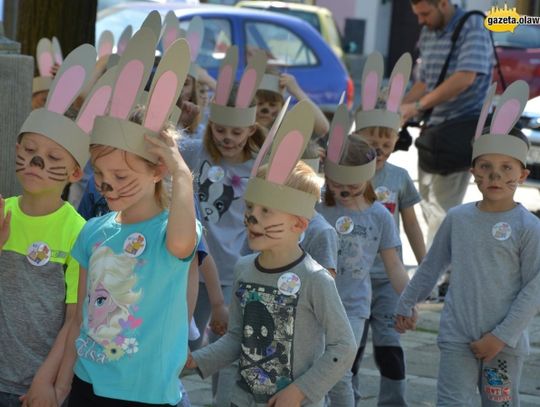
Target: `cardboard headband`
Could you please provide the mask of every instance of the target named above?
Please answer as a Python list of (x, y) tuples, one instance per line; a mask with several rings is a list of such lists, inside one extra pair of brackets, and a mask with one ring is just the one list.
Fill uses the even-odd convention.
[(521, 79), (512, 83), (501, 96), (491, 122), (489, 133), (482, 134), (496, 88), (496, 83), (492, 84), (489, 90), (480, 115), (475, 134), (475, 140), (473, 146), (472, 161), (483, 154), (500, 154), (509, 156), (519, 160), (525, 167), (527, 161), (528, 147), (527, 143), (519, 138), (508, 134), (518, 121), (526, 105), (529, 93), (529, 85)]
[(357, 112), (355, 117), (356, 131), (368, 127), (387, 127), (398, 131), (401, 125), (401, 117), (399, 113), (399, 108), (405, 92), (410, 76), (412, 64), (412, 59), (410, 53), (404, 53), (396, 63), (390, 76), (388, 92), (385, 109), (376, 109), (377, 103), (380, 93), (384, 70), (383, 57), (378, 51), (370, 54), (365, 64), (363, 72), (362, 81), (361, 102), (362, 110)]
[(133, 153), (154, 163), (158, 161), (156, 157), (148, 152), (145, 136), (157, 137), (164, 125), (171, 115), (184, 83), (190, 60), (189, 47), (186, 41), (182, 39), (176, 40), (166, 51), (158, 66), (149, 92), (147, 105), (141, 125), (129, 120), (129, 116), (137, 102), (141, 100), (141, 95), (149, 77), (154, 61), (156, 38), (154, 32), (147, 28), (141, 28), (130, 40), (116, 67), (117, 77), (114, 84), (108, 115), (97, 118), (91, 137), (91, 143), (110, 146)]
[(59, 144), (71, 154), (81, 168), (85, 166), (89, 156), (89, 136), (96, 116), (104, 113), (108, 101), (107, 92), (102, 89), (106, 79), (110, 79), (110, 75), (99, 81), (87, 97), (74, 122), (64, 115), (89, 80), (94, 68), (97, 53), (93, 46), (87, 44), (83, 44), (71, 52), (62, 64), (53, 81), (44, 107), (31, 112), (21, 127), (19, 134), (28, 133), (36, 133), (44, 135)]
[(60, 65), (62, 64), (63, 58), (61, 48), (58, 39), (53, 36), (52, 41), (47, 38), (41, 38), (37, 44), (36, 53), (36, 63), (38, 68), (39, 76), (33, 77), (32, 90), (32, 94), (49, 90), (51, 86), (53, 79), (51, 71), (55, 64)]
[(281, 89), (279, 85), (279, 79), (280, 79), (278, 75), (270, 74), (264, 74), (261, 82), (259, 86), (258, 90), (264, 90), (276, 93), (280, 95), (281, 96), (283, 96)]
[(266, 67), (266, 57), (263, 51), (256, 51), (245, 69), (239, 84), (237, 91), (236, 99), (233, 106), (226, 106), (233, 88), (238, 61), (238, 48), (232, 45), (228, 50), (226, 55), (220, 67), (214, 99), (210, 104), (210, 109), (209, 120), (219, 125), (235, 127), (248, 127), (256, 123), (257, 106), (250, 106), (261, 81)]
[[(256, 158), (244, 195), (244, 200), (297, 216), (301, 216), (310, 219), (314, 214), (314, 208), (317, 201), (317, 196), (305, 192), (286, 185), (287, 180), (299, 161), (310, 139), (314, 125), (314, 112), (308, 101), (301, 101), (286, 113), (288, 105), (288, 100), (281, 111)], [(267, 171), (264, 179), (255, 176), (271, 147)]]
[(324, 171), (326, 176), (330, 179), (340, 184), (347, 185), (359, 184), (368, 181), (374, 176), (376, 168), (376, 153), (372, 160), (365, 164), (356, 166), (344, 165), (339, 164), (344, 153), (345, 153), (348, 142), (351, 125), (346, 104), (341, 104), (338, 107), (332, 121), (330, 131), (326, 158), (324, 162)]

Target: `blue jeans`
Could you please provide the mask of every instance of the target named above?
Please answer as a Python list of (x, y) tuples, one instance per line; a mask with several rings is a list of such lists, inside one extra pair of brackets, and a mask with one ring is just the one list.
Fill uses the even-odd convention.
[(21, 406), (21, 402), (19, 400), (20, 395), (17, 395), (8, 393), (0, 392), (0, 407), (19, 407)]

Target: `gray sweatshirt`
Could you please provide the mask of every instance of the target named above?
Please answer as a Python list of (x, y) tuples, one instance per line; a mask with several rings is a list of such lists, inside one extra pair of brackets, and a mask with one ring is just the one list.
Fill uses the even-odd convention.
[(233, 403), (249, 393), (257, 404), (266, 405), (270, 397), (293, 382), (307, 397), (305, 406), (320, 401), (325, 395), (342, 377), (352, 364), (356, 350), (354, 337), (332, 277), (307, 254), (285, 268), (269, 270), (262, 268), (257, 261), (258, 253), (240, 259), (235, 267), (234, 295), (231, 301), (228, 332), (216, 342), (193, 353), (193, 357), (204, 378), (239, 359), (238, 381), (232, 396)]
[(448, 269), (452, 269), (451, 279), (442, 314), (438, 342), (468, 344), (490, 332), (507, 344), (504, 351), (515, 354), (527, 354), (529, 347), (528, 335), (526, 329), (530, 321), (539, 310), (540, 300), (540, 221), (520, 204), (506, 212), (485, 212), (478, 209), (475, 202), (452, 208), (442, 224), (427, 255), (400, 298), (396, 311), (399, 315), (410, 316), (412, 307), (427, 297), (436, 283), (439, 275)]

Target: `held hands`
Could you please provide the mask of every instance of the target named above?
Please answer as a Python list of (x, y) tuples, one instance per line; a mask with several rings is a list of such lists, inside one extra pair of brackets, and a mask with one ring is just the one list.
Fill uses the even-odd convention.
[(304, 393), (293, 383), (292, 383), (274, 395), (268, 402), (268, 407), (300, 407), (302, 402), (305, 397)]
[(227, 330), (228, 326), (228, 309), (223, 303), (218, 305), (212, 306), (211, 315), (211, 319), (209, 325), (212, 331), (217, 335), (221, 336), (225, 334)]
[(22, 407), (57, 407), (61, 404), (58, 401), (57, 396), (55, 390), (53, 386), (47, 383), (39, 383), (33, 382), (30, 388), (26, 394), (22, 395), (19, 399)]
[(486, 362), (490, 362), (504, 347), (505, 343), (491, 333), (487, 333), (480, 339), (471, 343), (470, 347), (473, 353), (477, 359), (482, 360)]
[(198, 366), (196, 362), (193, 358), (190, 351), (188, 354), (187, 360), (185, 366), (185, 368), (190, 369), (196, 369)]
[(5, 201), (0, 194), (0, 255), (4, 245), (7, 241), (9, 237), (10, 233), (11, 211), (8, 211), (6, 215), (4, 215), (5, 207)]
[(408, 330), (416, 330), (416, 325), (418, 318), (418, 310), (416, 305), (412, 310), (412, 316), (408, 317), (401, 315), (396, 315), (395, 320), (395, 327), (396, 331), (400, 333), (404, 333)]
[(149, 145), (148, 152), (157, 156), (159, 159), (160, 164), (164, 165), (168, 171), (173, 177), (184, 176), (191, 178), (191, 173), (179, 151), (177, 144), (171, 132), (161, 131), (158, 138), (145, 135), (145, 139)]

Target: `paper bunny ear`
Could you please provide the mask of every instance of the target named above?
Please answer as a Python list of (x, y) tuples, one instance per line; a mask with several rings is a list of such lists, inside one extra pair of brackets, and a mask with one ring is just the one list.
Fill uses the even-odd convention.
[(412, 56), (408, 53), (404, 53), (395, 64), (390, 77), (388, 94), (386, 104), (387, 110), (392, 112), (397, 113), (400, 106), (410, 77), (412, 66)]
[(54, 59), (54, 63), (61, 65), (63, 61), (63, 57), (60, 44), (58, 38), (54, 35), (51, 42), (52, 46), (52, 52)]
[(147, 82), (154, 60), (154, 53), (156, 41), (154, 33), (149, 28), (141, 28), (130, 40), (123, 55), (121, 57), (117, 67), (118, 76), (115, 83), (109, 115), (121, 119), (127, 119), (130, 112), (140, 97), (140, 94)]
[(291, 97), (289, 96), (282, 107), (264, 141), (254, 162), (251, 173), (251, 177), (255, 177), (257, 173), (259, 167), (265, 158), (272, 144), (277, 132), (286, 113), (291, 99)]
[(235, 46), (231, 46), (227, 51), (226, 55), (220, 66), (217, 82), (214, 101), (216, 104), (224, 106), (226, 105), (235, 80), (235, 76), (238, 62), (238, 48)]
[(80, 110), (76, 120), (77, 124), (85, 133), (90, 134), (93, 127), (94, 121), (97, 116), (103, 116), (108, 108), (113, 89), (112, 89), (116, 75), (116, 68), (111, 68), (104, 73), (98, 80), (86, 98)]
[(122, 32), (118, 41), (117, 48), (117, 52), (115, 52), (119, 55), (122, 55), (126, 48), (129, 41), (133, 34), (133, 29), (131, 25), (128, 25)]
[(382, 81), (384, 69), (383, 58), (379, 52), (374, 52), (369, 55), (364, 67), (362, 78), (361, 100), (362, 110), (366, 111), (375, 109)]
[(80, 93), (90, 78), (94, 68), (96, 59), (96, 52), (93, 46), (84, 43), (70, 53), (60, 67), (51, 85), (45, 107), (31, 112), (20, 130), (20, 134), (30, 132), (42, 134), (56, 142), (68, 150), (80, 166), (84, 167), (88, 159), (89, 138), (75, 122), (64, 115), (75, 99)]
[(261, 50), (256, 50), (244, 72), (240, 81), (236, 98), (235, 106), (243, 109), (248, 108), (251, 104), (265, 71), (267, 63), (266, 54)]
[(162, 32), (161, 16), (158, 11), (154, 10), (147, 15), (141, 26), (141, 29), (144, 28), (150, 29), (154, 34), (156, 39), (156, 43), (160, 39)]
[(104, 30), (101, 34), (99, 38), (97, 48), (98, 54), (98, 58), (108, 55), (112, 54), (113, 49), (114, 45), (114, 36), (112, 32), (108, 30)]
[(196, 61), (197, 58), (202, 45), (204, 34), (204, 24), (203, 19), (199, 16), (195, 16), (190, 22), (186, 35), (186, 39), (188, 43), (190, 48), (191, 58), (192, 63)]
[(150, 90), (148, 100), (148, 104), (143, 122), (143, 126), (157, 133), (162, 127), (169, 117), (174, 106), (179, 97), (186, 78), (190, 62), (189, 53), (189, 44), (183, 39), (178, 39), (168, 48), (160, 62), (155, 74)]
[(330, 128), (327, 152), (327, 159), (337, 164), (339, 164), (346, 142), (350, 125), (349, 113), (345, 104), (338, 105), (338, 107), (334, 115)]
[(42, 77), (52, 77), (51, 70), (54, 63), (54, 57), (52, 51), (52, 45), (51, 41), (47, 38), (41, 38), (38, 43), (36, 51), (36, 62), (38, 67), (39, 75)]
[(512, 83), (505, 91), (499, 100), (491, 122), (490, 131), (491, 134), (501, 135), (508, 134), (517, 122), (519, 119), (526, 105), (529, 93), (529, 87), (527, 83), (521, 80), (519, 80)]
[(174, 12), (171, 10), (167, 12), (164, 20), (164, 24), (162, 40), (162, 47), (164, 53), (169, 47), (176, 39), (180, 38), (180, 32), (179, 21)]
[[(525, 107), (529, 94), (529, 87), (527, 83), (521, 80), (514, 82), (508, 87), (500, 98), (496, 108), (491, 123), (489, 134), (483, 134), (476, 138), (473, 147), (472, 161), (474, 161), (479, 156), (487, 154), (499, 154), (509, 156), (521, 161), (524, 167), (527, 165), (527, 157), (529, 146), (527, 142), (519, 137), (515, 136), (509, 134), (519, 119)], [(483, 126), (491, 103), (489, 99), (493, 96), (494, 89), (496, 85), (492, 85), (488, 94), (488, 98), (484, 103), (477, 129), (479, 131), (478, 127)]]
[[(287, 186), (286, 183), (291, 173), (297, 164), (309, 141), (313, 130), (315, 118), (313, 108), (308, 101), (303, 100), (293, 107), (284, 117), (272, 143), (272, 149), (265, 178), (251, 177), (248, 183), (244, 196), (245, 200), (294, 215), (309, 218), (313, 217), (316, 202), (318, 197), (300, 190)], [(260, 150), (258, 157), (266, 154), (266, 150)], [(261, 163), (262, 158), (256, 161)]]
[(482, 135), (482, 132), (485, 126), (488, 115), (491, 108), (493, 97), (496, 91), (497, 84), (495, 81), (488, 90), (486, 98), (484, 101), (482, 109), (479, 118), (475, 133), (475, 140)]

